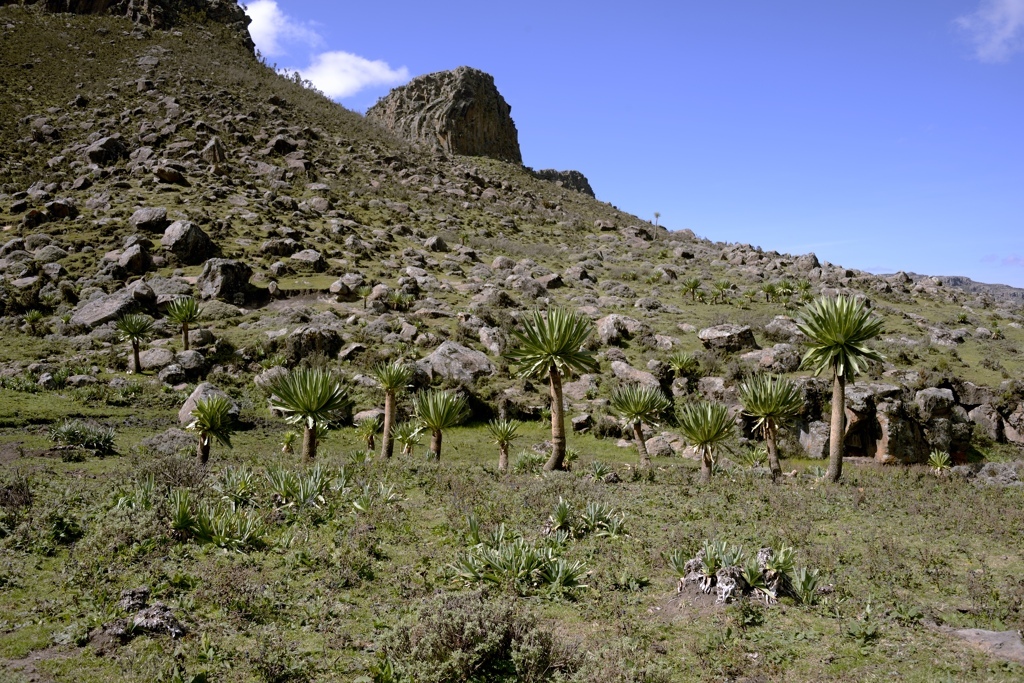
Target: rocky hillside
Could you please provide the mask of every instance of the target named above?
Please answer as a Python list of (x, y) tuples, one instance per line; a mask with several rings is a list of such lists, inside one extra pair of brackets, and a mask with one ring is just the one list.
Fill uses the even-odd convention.
[[(384, 98), (365, 119), (276, 74), (255, 59), (230, 3), (210, 2), (202, 15), (149, 2), (145, 22), (125, 3), (69, 5), (88, 14), (69, 21), (32, 6), (7, 6), (0, 13), (0, 85), (8, 96), (0, 104), (0, 225), (6, 238), (0, 250), (4, 335), (38, 333), (54, 344), (47, 359), (7, 349), (5, 374), (35, 373), (71, 355), (102, 373), (126, 362), (111, 323), (132, 309), (158, 316), (172, 298), (191, 293), (209, 301), (200, 349), (182, 358), (166, 323), (143, 361), (154, 380), (175, 388), (193, 381), (259, 374), (263, 356), (298, 363), (310, 350), (343, 359), (356, 375), (377, 359), (396, 356), (419, 358), (429, 380), (461, 385), (478, 399), (478, 416), (511, 410), (524, 417), (539, 416), (545, 396), (504, 373), (501, 357), (521, 311), (558, 304), (583, 311), (597, 322), (603, 372), (566, 389), (582, 430), (608, 416), (606, 396), (617, 382), (657, 383), (681, 402), (697, 394), (735, 403), (737, 381), (754, 370), (797, 373), (801, 342), (790, 319), (800, 304), (819, 294), (847, 293), (867, 298), (886, 320), (883, 363), (850, 390), (850, 451), (884, 460), (919, 461), (934, 447), (965, 456), (978, 426), (993, 441), (1021, 441), (1024, 428), (1019, 350), (1024, 338), (1019, 303), (976, 294), (945, 279), (902, 274), (880, 277), (799, 255), (703, 239), (688, 231), (669, 232), (593, 199), (583, 176), (522, 168), (515, 126), (490, 76), (468, 68), (421, 77)], [(820, 458), (827, 437), (820, 381), (805, 377), (809, 402), (799, 440), (806, 453)], [(670, 370), (666, 359), (678, 352), (696, 353), (701, 371), (689, 379)], [(667, 432), (662, 452), (685, 450), (680, 439)]]

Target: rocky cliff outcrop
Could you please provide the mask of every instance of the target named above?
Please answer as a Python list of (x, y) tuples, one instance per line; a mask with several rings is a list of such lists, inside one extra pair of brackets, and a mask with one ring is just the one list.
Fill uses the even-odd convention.
[(366, 117), (404, 138), (450, 154), (488, 157), (516, 163), (522, 163), (516, 127), (510, 115), (511, 108), (498, 91), (491, 75), (468, 67), (460, 67), (454, 70), (432, 73), (415, 78), (406, 85), (394, 89), (367, 112)]
[(560, 171), (553, 169), (542, 169), (544, 170), (534, 171), (533, 175), (539, 179), (555, 183), (555, 184), (590, 196), (595, 198), (595, 194), (585, 175), (578, 171), (574, 170)]
[(129, 18), (136, 23), (158, 29), (168, 29), (178, 24), (186, 17), (200, 18), (225, 24), (235, 30), (252, 51), (255, 47), (248, 30), (251, 20), (236, 0), (0, 0), (0, 5), (34, 5), (43, 7), (46, 11), (57, 13), (84, 14), (107, 14)]

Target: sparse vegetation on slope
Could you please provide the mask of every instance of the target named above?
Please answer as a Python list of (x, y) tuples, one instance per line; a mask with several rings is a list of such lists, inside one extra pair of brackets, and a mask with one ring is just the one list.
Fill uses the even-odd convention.
[[(1014, 293), (918, 275), (875, 276), (817, 260), (665, 230), (519, 165), (416, 148), (258, 62), (232, 29), (191, 14), (165, 32), (108, 16), (52, 15), (37, 8), (3, 6), (0, 20), (0, 444), (0, 679), (69, 681), (363, 681), (1019, 680), (1022, 666), (962, 643), (956, 629), (982, 629), (1010, 639), (1024, 624), (1021, 444), (1024, 440), (1024, 317)], [(841, 295), (862, 325), (856, 335), (813, 320)], [(865, 361), (836, 396), (828, 382), (852, 354)], [(846, 455), (829, 473), (819, 466), (834, 444)], [(830, 376), (818, 379), (799, 365), (810, 355)]]

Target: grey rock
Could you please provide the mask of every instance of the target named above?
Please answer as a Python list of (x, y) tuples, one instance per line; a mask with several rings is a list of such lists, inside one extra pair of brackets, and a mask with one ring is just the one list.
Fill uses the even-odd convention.
[(269, 390), (273, 384), (288, 375), (288, 370), (282, 366), (275, 366), (265, 370), (255, 377), (254, 381), (256, 385), (265, 390)]
[(176, 221), (167, 227), (161, 239), (161, 247), (172, 255), (177, 262), (186, 265), (196, 265), (202, 263), (212, 256), (215, 250), (215, 245), (209, 236), (197, 225), (189, 221)]
[(163, 230), (168, 226), (170, 222), (167, 218), (167, 210), (163, 207), (152, 207), (136, 210), (127, 222), (135, 229), (152, 232), (158, 232)]
[(175, 357), (175, 362), (182, 370), (188, 379), (195, 379), (202, 376), (205, 372), (207, 368), (207, 362), (205, 356), (199, 351), (190, 348), (190, 350), (179, 352)]
[(597, 393), (599, 376), (594, 374), (585, 374), (580, 376), (576, 381), (563, 383), (563, 395), (573, 400), (580, 401), (586, 400)]
[(35, 260), (44, 264), (56, 262), (68, 256), (68, 252), (61, 248), (53, 244), (49, 244), (37, 250), (34, 254)]
[(174, 354), (170, 349), (159, 347), (144, 350), (140, 352), (139, 358), (143, 371), (159, 370), (169, 365), (174, 362)]
[(820, 421), (816, 421), (809, 424), (801, 424), (798, 435), (800, 444), (806, 454), (812, 458), (827, 458), (829, 454), (829, 439), (830, 427), (828, 423)]
[(747, 352), (740, 356), (740, 361), (753, 366), (759, 370), (774, 373), (788, 373), (797, 370), (801, 363), (801, 357), (798, 351), (791, 345), (787, 343), (780, 343), (771, 348)]
[(449, 248), (445, 241), (439, 236), (433, 236), (425, 240), (424, 246), (428, 251), (445, 253), (449, 251)]
[(85, 149), (84, 153), (89, 162), (96, 164), (103, 164), (114, 163), (119, 160), (128, 156), (128, 149), (121, 140), (119, 136), (109, 136), (101, 138), (90, 145)]
[(149, 270), (152, 265), (152, 260), (148, 252), (139, 244), (134, 244), (123, 251), (117, 260), (118, 266), (122, 268), (125, 272), (138, 275), (143, 274)]
[(172, 364), (163, 368), (158, 374), (158, 379), (165, 384), (174, 385), (185, 383), (188, 379), (184, 371), (180, 365)]
[(798, 327), (794, 319), (787, 316), (776, 316), (772, 321), (765, 325), (764, 330), (766, 336), (770, 339), (783, 342), (792, 343), (796, 343), (805, 339), (805, 337)]
[(211, 345), (216, 341), (215, 336), (211, 330), (203, 328), (198, 329), (190, 329), (188, 335), (190, 347), (203, 347)]
[(139, 281), (128, 288), (120, 290), (112, 294), (106, 295), (101, 294), (87, 301), (81, 302), (73, 314), (70, 321), (72, 325), (93, 328), (115, 320), (123, 315), (155, 304), (156, 297), (151, 288), (144, 282)]
[(704, 346), (709, 349), (714, 349), (729, 353), (758, 348), (751, 329), (747, 326), (728, 324), (722, 324), (703, 329), (698, 332), (698, 337)]
[(285, 340), (284, 355), (294, 364), (305, 358), (315, 354), (320, 354), (330, 359), (334, 358), (340, 351), (344, 343), (344, 338), (338, 330), (320, 325), (306, 325), (292, 331)]
[(657, 378), (651, 373), (634, 368), (624, 361), (612, 361), (611, 368), (615, 377), (619, 379), (624, 383), (639, 384), (643, 386), (651, 387), (660, 389), (660, 384)]
[(932, 388), (928, 388), (917, 392), (915, 396), (915, 401), (918, 407), (923, 420), (928, 421), (936, 417), (948, 416), (952, 408), (956, 403), (952, 390), (948, 389)]
[(978, 472), (974, 480), (977, 485), (1009, 486), (1019, 486), (1024, 485), (1020, 478), (1024, 473), (1024, 461), (1002, 463), (990, 462), (985, 464)]
[(289, 263), (298, 269), (315, 272), (322, 272), (327, 269), (328, 263), (321, 253), (313, 249), (306, 249), (293, 254), (290, 258)]
[(592, 416), (589, 414), (582, 414), (572, 418), (571, 423), (572, 429), (574, 433), (584, 433), (590, 430), (594, 424)]
[(218, 258), (207, 260), (196, 284), (201, 298), (206, 299), (214, 298), (229, 301), (236, 300), (238, 296), (244, 297), (249, 288), (249, 279), (252, 274), (251, 268), (246, 264), (240, 261)]
[(616, 314), (612, 314), (598, 320), (596, 324), (596, 332), (603, 345), (619, 345), (622, 341), (653, 334), (652, 329), (647, 324), (633, 318)]
[(987, 436), (995, 442), (999, 443), (1005, 441), (1004, 426), (1002, 417), (999, 414), (991, 405), (986, 403), (976, 407), (969, 412), (969, 418), (972, 423), (980, 426)]
[(646, 440), (645, 444), (648, 454), (652, 457), (671, 457), (675, 455), (675, 450), (673, 449), (671, 440), (667, 437), (663, 435), (656, 435)]
[(492, 375), (495, 371), (495, 367), (484, 353), (470, 349), (452, 341), (445, 341), (433, 352), (416, 363), (417, 368), (428, 376), (431, 380), (436, 377), (468, 384), (480, 377)]

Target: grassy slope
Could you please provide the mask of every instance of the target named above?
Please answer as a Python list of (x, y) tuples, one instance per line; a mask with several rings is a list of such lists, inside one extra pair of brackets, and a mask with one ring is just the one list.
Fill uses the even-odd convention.
[[(131, 455), (139, 440), (172, 426), (182, 396), (143, 382), (136, 402), (114, 406), (76, 393), (0, 390), (0, 442), (5, 478), (17, 470), (30, 476), (36, 498), (0, 550), (0, 656), (14, 660), (43, 649), (40, 671), (56, 680), (151, 680), (168, 676), (176, 660), (188, 671), (210, 670), (215, 680), (273, 680), (272, 663), (292, 665), (294, 679), (349, 680), (365, 672), (388, 629), (438, 590), (456, 591), (443, 572), (465, 545), (465, 515), (475, 511), (486, 529), (502, 522), (533, 539), (560, 495), (578, 504), (601, 500), (627, 513), (629, 536), (619, 540), (583, 539), (567, 551), (594, 572), (576, 601), (534, 596), (518, 599), (561, 639), (591, 653), (590, 680), (718, 680), (743, 676), (793, 680), (1016, 680), (1022, 669), (999, 663), (933, 631), (896, 620), (896, 605), (915, 604), (927, 618), (958, 626), (1021, 629), (1023, 556), (1020, 489), (982, 489), (932, 477), (924, 471), (850, 467), (843, 486), (826, 490), (803, 476), (776, 486), (738, 474), (701, 487), (689, 462), (661, 460), (653, 479), (605, 487), (583, 480), (585, 465), (594, 458), (614, 465), (626, 480), (634, 452), (588, 436), (570, 438), (583, 455), (575, 474), (495, 476), (493, 450), (479, 425), (452, 431), (441, 466), (410, 458), (355, 467), (356, 478), (396, 485), (406, 500), (368, 514), (352, 514), (349, 498), (339, 496), (337, 514), (281, 519), (264, 493), (260, 508), (273, 520), (270, 549), (238, 555), (172, 540), (162, 496), (153, 510), (111, 510), (119, 489), (130, 490), (155, 461), (147, 454)], [(330, 135), (312, 144), (312, 152), (351, 167), (349, 175), (322, 173), (337, 206), (371, 229), (404, 221), (478, 248), (485, 263), (502, 254), (560, 271), (578, 254), (604, 257), (601, 281), (623, 280), (640, 295), (657, 286), (659, 299), (681, 312), (649, 314), (625, 309), (695, 352), (700, 343), (676, 325), (733, 322), (761, 325), (788, 310), (778, 303), (692, 304), (675, 286), (646, 281), (655, 263), (669, 262), (707, 281), (730, 278), (741, 290), (758, 284), (721, 261), (681, 262), (672, 257), (672, 244), (630, 248), (601, 243), (592, 222), (637, 223), (610, 207), (534, 180), (517, 169), (485, 160), (434, 161), (366, 126), (360, 118), (272, 75), (220, 40), (217, 27), (126, 40), (127, 23), (98, 18), (46, 17), (5, 9), (20, 27), (4, 34), (0, 130), (12, 163), (5, 181), (21, 189), (40, 177), (74, 178), (70, 168), (50, 173), (45, 162), (65, 145), (24, 144), (23, 117), (67, 104), (81, 82), (102, 129), (117, 130), (119, 114), (150, 102), (127, 85), (142, 74), (135, 59), (157, 44), (171, 49), (154, 74), (164, 93), (175, 93), (187, 109), (201, 113), (204, 93), (234, 111), (255, 111), (260, 126), (320, 126)], [(784, 604), (764, 612), (762, 625), (738, 608), (692, 612), (670, 605), (676, 579), (662, 558), (675, 549), (692, 554), (705, 538), (720, 538), (755, 548), (764, 542), (793, 544), (800, 562), (819, 569), (838, 592), (813, 608)], [(112, 225), (50, 223), (40, 231), (111, 250), (131, 232), (123, 222), (136, 206), (156, 204), (210, 223), (230, 219), (218, 237), (226, 254), (266, 268), (272, 260), (255, 254), (267, 226), (290, 225), (307, 233), (305, 241), (352, 266), (352, 258), (325, 236), (327, 220), (281, 213), (259, 203), (264, 188), (239, 173), (234, 192), (247, 198), (256, 221), (240, 220), (233, 206), (206, 198), (206, 181), (168, 190), (132, 177), (113, 196)], [(193, 632), (180, 646), (162, 638), (141, 638), (97, 658), (94, 646), (75, 647), (88, 630), (119, 615), (112, 605), (121, 589), (146, 584), (183, 615)], [(900, 368), (950, 372), (990, 385), (1024, 370), (1019, 353), (1024, 331), (1003, 325), (1005, 340), (970, 341), (953, 351), (924, 344), (902, 357), (895, 346), (885, 351)], [(424, 197), (397, 182), (386, 158), (396, 152), (413, 165), (456, 176), (461, 161), (514, 187), (532, 205), (494, 209), (438, 196)], [(283, 426), (270, 421), (248, 379), (224, 373), (214, 380), (240, 397), (253, 429), (237, 436), (234, 451), (215, 450), (214, 473), (230, 462), (262, 467), (294, 460), (277, 452)], [(46, 426), (67, 415), (86, 416), (117, 427), (120, 456), (66, 464), (47, 454)], [(964, 310), (937, 297), (877, 296), (889, 336), (923, 337), (920, 328), (900, 312), (922, 315), (933, 323), (953, 323)], [(0, 360), (78, 364), (65, 342), (30, 337), (8, 327)], [(265, 340), (259, 311), (209, 324), (218, 337), (246, 350)], [(863, 648), (848, 632), (869, 605), (881, 636)], [(85, 536), (71, 547), (54, 545), (48, 537), (67, 518), (81, 524)], [(328, 440), (326, 461), (338, 467), (356, 447), (347, 431)], [(394, 284), (394, 270), (372, 258), (354, 262), (367, 277)], [(459, 307), (463, 277), (431, 272), (455, 290), (431, 295)], [(299, 275), (280, 281), (285, 288), (320, 289), (334, 278)], [(345, 317), (361, 306), (308, 299), (307, 315), (330, 309)], [(414, 221), (371, 200), (402, 201), (431, 215)], [(624, 351), (636, 367), (668, 354), (632, 345)], [(416, 320), (421, 329), (455, 335), (454, 319)], [(77, 253), (64, 263), (72, 273), (91, 273), (96, 262)], [(577, 287), (553, 291), (556, 302), (601, 292)], [(289, 109), (275, 118), (265, 103), (272, 93), (288, 99)], [(386, 248), (391, 255), (421, 244), (420, 238), (398, 237)], [(996, 311), (970, 312), (971, 326), (998, 323)], [(544, 425), (532, 423), (520, 445), (543, 441)], [(616, 587), (630, 576), (651, 581), (636, 592)], [(119, 375), (114, 347), (100, 377)], [(517, 216), (518, 233), (500, 227), (504, 214)], [(298, 179), (289, 191), (298, 199), (309, 198)], [(444, 216), (458, 216), (459, 228), (439, 227)], [(379, 399), (362, 391), (360, 408)], [(813, 463), (790, 460), (786, 469), (809, 467)], [(994, 355), (1004, 370), (981, 364)], [(544, 208), (544, 201), (567, 208), (562, 213)], [(366, 371), (364, 360), (345, 372)], [(0, 225), (17, 219), (0, 213)]]

